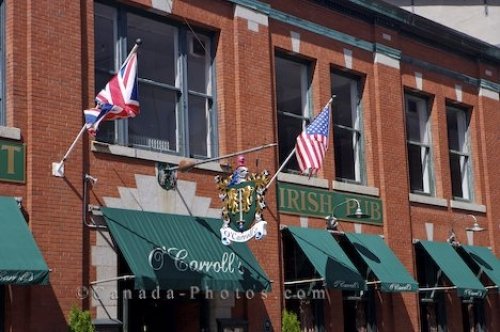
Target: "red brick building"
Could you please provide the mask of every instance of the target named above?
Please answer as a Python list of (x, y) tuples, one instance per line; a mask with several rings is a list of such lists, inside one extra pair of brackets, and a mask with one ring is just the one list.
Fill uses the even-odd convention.
[[(0, 331), (67, 331), (67, 318), (73, 305), (90, 310), (97, 330), (150, 331), (280, 331), (283, 309), (296, 312), (304, 329), (318, 331), (494, 331), (500, 324), (499, 284), (500, 216), (499, 136), (500, 49), (379, 1), (255, 1), (247, 0), (47, 1), (5, 0), (1, 2), (0, 215)], [(279, 172), (265, 192), (267, 237), (226, 246), (221, 243), (221, 187), (230, 195), (228, 184), (213, 181), (216, 175), (226, 179), (237, 165), (237, 152), (245, 151), (246, 168), (257, 175), (269, 170), (269, 179)], [(140, 116), (101, 124), (95, 139), (85, 134), (69, 149), (84, 124), (82, 111), (94, 106), (95, 93), (103, 88), (125, 59), (138, 37), (143, 41), (138, 51)], [(313, 176), (301, 175), (293, 152), (296, 138), (332, 98), (329, 143), (322, 168)], [(56, 164), (70, 151), (59, 173)], [(195, 166), (168, 171), (191, 162)]]

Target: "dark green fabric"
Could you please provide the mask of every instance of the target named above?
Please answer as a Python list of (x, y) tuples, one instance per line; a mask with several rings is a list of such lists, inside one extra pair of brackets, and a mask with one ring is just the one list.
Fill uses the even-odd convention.
[(345, 290), (363, 290), (366, 288), (364, 279), (359, 273), (353, 264), (330, 233), (326, 230), (296, 227), (288, 227), (284, 230), (289, 232), (316, 270), (325, 280), (327, 287)]
[(48, 284), (49, 280), (49, 269), (41, 253), (14, 198), (0, 196), (0, 284), (30, 285), (39, 284)]
[(471, 297), (482, 298), (486, 295), (486, 290), (478, 279), (450, 244), (445, 242), (421, 241), (417, 245), (421, 245), (446, 276), (453, 285), (457, 287), (457, 292), (460, 297)]
[(346, 237), (352, 244), (363, 260), (371, 270), (380, 282), (382, 292), (413, 292), (418, 291), (418, 284), (413, 278), (391, 249), (387, 245), (382, 238), (378, 235), (351, 233), (346, 233)]
[(122, 253), (135, 277), (135, 288), (140, 289), (154, 289), (159, 285), (160, 289), (171, 290), (189, 290), (193, 287), (197, 287), (201, 290), (242, 290), (264, 291), (270, 289), (270, 283), (269, 279), (256, 260), (246, 243), (234, 243), (229, 246), (222, 245), (220, 238), (220, 228), (223, 222), (218, 219), (193, 217), (158, 213), (109, 208), (101, 208), (112, 236)]
[(495, 285), (499, 287), (498, 289), (500, 292), (500, 262), (490, 249), (484, 247), (463, 245), (462, 247), (467, 253), (477, 264), (488, 277)]

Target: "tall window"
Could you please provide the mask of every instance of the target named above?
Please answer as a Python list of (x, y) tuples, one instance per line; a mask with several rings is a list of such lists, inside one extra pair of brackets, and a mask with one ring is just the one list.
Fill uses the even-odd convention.
[(5, 74), (4, 70), (5, 66), (5, 24), (4, 1), (0, 0), (0, 125), (6, 125), (5, 102), (5, 84), (4, 86), (5, 78)]
[(157, 151), (168, 152), (196, 158), (212, 157), (217, 150), (216, 143), (216, 120), (212, 68), (213, 60), (210, 36), (201, 32), (193, 32), (185, 26), (166, 23), (164, 18), (157, 20), (154, 16), (128, 10), (124, 7), (112, 7), (95, 2), (95, 60), (96, 92), (103, 88), (111, 76), (118, 68), (138, 37), (142, 40), (138, 58), (139, 96), (142, 111), (136, 118), (117, 121), (103, 124), (98, 133), (98, 140)]
[[(281, 166), (295, 147), (296, 139), (305, 127), (308, 116), (310, 111), (308, 90), (310, 85), (310, 78), (309, 67), (306, 63), (295, 61), (285, 57), (277, 56), (275, 61), (276, 81), (278, 121), (279, 161)], [(292, 157), (287, 163), (285, 167), (288, 172), (298, 172), (299, 168), (296, 158)]]
[(333, 72), (331, 78), (332, 95), (334, 95), (332, 106), (332, 110), (334, 126), (335, 171), (336, 173), (336, 179), (344, 182), (363, 183), (362, 150), (362, 128), (360, 112), (361, 90), (361, 84), (360, 79), (355, 77)]
[[(444, 291), (429, 290), (419, 292), (420, 309), (421, 331), (447, 331), (446, 300)], [(417, 244), (415, 249), (417, 273), (417, 279), (421, 288), (431, 288), (448, 286), (446, 279), (440, 269), (419, 244)]]
[(452, 194), (454, 199), (472, 200), (472, 191), (471, 162), (470, 143), (468, 127), (469, 125), (469, 115), (467, 111), (455, 107), (447, 106), (447, 119), (448, 137), (449, 151), (450, 167), (452, 187)]
[(427, 99), (407, 94), (406, 93), (405, 98), (406, 126), (409, 172), (410, 191), (414, 193), (433, 194), (433, 175), (432, 168), (430, 127), (428, 102)]

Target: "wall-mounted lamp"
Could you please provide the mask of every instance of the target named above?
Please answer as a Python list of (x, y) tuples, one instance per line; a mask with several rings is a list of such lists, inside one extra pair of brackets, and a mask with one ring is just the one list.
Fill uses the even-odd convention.
[(336, 230), (338, 226), (338, 221), (336, 216), (335, 215), (335, 211), (338, 207), (346, 204), (350, 202), (355, 202), (357, 206), (357, 207), (354, 214), (350, 214), (345, 216), (348, 218), (352, 218), (363, 219), (370, 218), (371, 216), (367, 214), (364, 213), (361, 208), (360, 203), (357, 199), (351, 198), (350, 198), (334, 206), (330, 215), (326, 217), (325, 216), (326, 222), (326, 228), (329, 230)]
[[(464, 219), (466, 217), (470, 217), (472, 218), (474, 222), (472, 227), (466, 227), (465, 230), (468, 231), (476, 232), (480, 232), (485, 230), (485, 228), (481, 227), (478, 222), (476, 217), (473, 215), (467, 215), (460, 219), (460, 220)], [(448, 238), (447, 237), (447, 242), (454, 246), (459, 246), (460, 244), (454, 231), (454, 230), (453, 226), (455, 221), (454, 222), (453, 220), (451, 229)]]
[(467, 226), (466, 231), (478, 232), (481, 232), (485, 230), (485, 228), (481, 227), (478, 222), (476, 217), (473, 215), (468, 215), (470, 218), (471, 216), (474, 221), (474, 222), (472, 227), (468, 227)]

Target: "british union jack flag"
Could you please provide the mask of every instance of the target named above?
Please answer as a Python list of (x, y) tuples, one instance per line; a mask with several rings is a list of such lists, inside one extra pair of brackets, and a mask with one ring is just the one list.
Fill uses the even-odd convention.
[(96, 106), (95, 108), (84, 111), (85, 120), (89, 133), (94, 135), (101, 121), (108, 120), (112, 120), (133, 117), (138, 115), (140, 111), (140, 106), (138, 96), (137, 67), (137, 52), (135, 47), (131, 52), (116, 75), (107, 83), (106, 87), (99, 92), (96, 97)]

